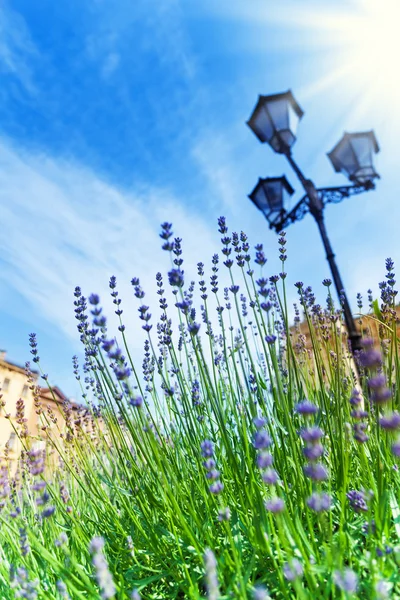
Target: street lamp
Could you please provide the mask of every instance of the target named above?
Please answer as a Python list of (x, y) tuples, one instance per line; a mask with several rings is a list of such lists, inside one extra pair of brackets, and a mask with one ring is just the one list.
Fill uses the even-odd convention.
[(338, 296), (342, 299), (345, 321), (353, 352), (360, 349), (361, 337), (357, 330), (324, 223), (324, 207), (329, 203), (337, 203), (350, 196), (376, 188), (374, 180), (379, 177), (374, 168), (372, 156), (380, 150), (373, 131), (349, 134), (345, 133), (342, 138), (328, 155), (335, 171), (344, 173), (353, 185), (317, 189), (313, 182), (305, 177), (292, 156), (291, 149), (296, 139), (297, 124), (304, 114), (290, 90), (284, 93), (259, 97), (256, 107), (247, 123), (261, 142), (267, 142), (276, 153), (284, 154), (295, 172), (303, 187), (305, 194), (289, 213), (284, 207), (285, 201), (294, 191), (285, 177), (259, 179), (258, 183), (249, 197), (263, 213), (269, 222), (270, 227), (278, 233), (292, 223), (301, 219), (310, 211), (317, 222)]

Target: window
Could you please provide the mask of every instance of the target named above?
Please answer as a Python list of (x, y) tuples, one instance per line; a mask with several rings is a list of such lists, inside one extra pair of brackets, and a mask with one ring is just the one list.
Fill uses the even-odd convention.
[(9, 378), (5, 378), (3, 382), (2, 389), (3, 392), (7, 392), (9, 388), (10, 383), (10, 379)]
[(22, 398), (26, 398), (28, 393), (28, 386), (26, 385), (24, 385), (22, 391), (21, 396)]

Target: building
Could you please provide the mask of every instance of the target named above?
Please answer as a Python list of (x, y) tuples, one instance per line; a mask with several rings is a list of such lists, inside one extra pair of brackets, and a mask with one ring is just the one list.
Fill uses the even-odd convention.
[(8, 360), (3, 349), (0, 353), (0, 460), (7, 456), (13, 461), (19, 458), (24, 444), (30, 449), (45, 447), (50, 437), (55, 441), (66, 433), (66, 411), (62, 408), (67, 406), (71, 420), (75, 420), (84, 407), (70, 401), (60, 389), (56, 386), (51, 389), (38, 386), (39, 372), (31, 371), (29, 376), (25, 368)]

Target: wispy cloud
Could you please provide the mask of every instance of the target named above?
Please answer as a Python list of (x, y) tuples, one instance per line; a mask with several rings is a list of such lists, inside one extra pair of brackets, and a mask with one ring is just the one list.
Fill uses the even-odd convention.
[[(42, 155), (33, 155), (18, 151), (3, 140), (0, 144), (0, 203), (2, 207), (2, 230), (10, 233), (0, 237), (2, 264), (0, 280), (26, 298), (41, 318), (70, 337), (77, 339), (72, 311), (73, 290), (76, 285), (81, 285), (86, 293), (98, 291), (108, 298), (107, 282), (111, 275), (117, 276), (123, 294), (129, 303), (133, 297), (129, 279), (139, 275), (145, 290), (151, 290), (150, 295), (156, 303), (154, 275), (158, 271), (167, 269), (170, 263), (160, 248), (158, 233), (160, 222), (172, 219), (176, 235), (184, 233), (185, 263), (188, 273), (194, 274), (197, 261), (204, 259), (199, 248), (199, 239), (208, 256), (217, 249), (215, 238), (207, 221), (193, 216), (185, 210), (183, 201), (162, 190), (149, 187), (127, 191), (108, 184), (91, 171), (75, 164)], [(130, 309), (129, 313), (134, 315), (137, 311)], [(110, 313), (112, 305), (108, 302)]]
[(29, 93), (34, 93), (36, 89), (30, 66), (30, 61), (38, 57), (38, 51), (32, 39), (28, 28), (22, 16), (11, 8), (5, 0), (1, 0), (0, 5), (0, 70), (15, 77)]

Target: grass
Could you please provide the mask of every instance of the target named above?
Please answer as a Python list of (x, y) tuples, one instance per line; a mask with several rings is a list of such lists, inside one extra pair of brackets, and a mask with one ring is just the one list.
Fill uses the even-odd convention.
[[(399, 367), (393, 265), (388, 258), (386, 280), (381, 286), (382, 303), (370, 302), (380, 337), (373, 345), (365, 335), (363, 351), (353, 361), (343, 330), (341, 308), (334, 308), (329, 281), (325, 281), (328, 297), (325, 308), (317, 304), (312, 291), (300, 282), (296, 284), (299, 297), (292, 329), (286, 300), (285, 235), (278, 240), (283, 273), (270, 277), (263, 276), (265, 258), (262, 246), (256, 246), (256, 259), (251, 258), (246, 235), (229, 234), (224, 218), (219, 219), (223, 258), (213, 256), (210, 284), (200, 263), (197, 301), (194, 283), (185, 283), (181, 244), (167, 223), (162, 226), (163, 249), (172, 255), (166, 285), (161, 274), (156, 275), (160, 317), (155, 326), (138, 279), (131, 280), (146, 337), (143, 365), (133, 363), (115, 278), (109, 284), (119, 321), (117, 336), (108, 330), (98, 296), (84, 297), (79, 287), (75, 291), (75, 310), (85, 354), (82, 376), (74, 358), (74, 367), (88, 410), (75, 420), (68, 405), (64, 407), (66, 426), (63, 436), (49, 436), (46, 452), (34, 448), (32, 439), (24, 434), (23, 415), (18, 426), (24, 449), (15, 477), (6, 461), (0, 479), (0, 587), (2, 600), (20, 597), (45, 600), (114, 598), (119, 600), (191, 598), (317, 599), (353, 597), (375, 599), (400, 597), (400, 523), (397, 431), (400, 427), (398, 377)], [(42, 371), (35, 335), (30, 340), (34, 363)], [(229, 289), (219, 290), (220, 268), (230, 276)], [(44, 412), (40, 419), (52, 426), (52, 415)], [(308, 335), (298, 325), (304, 314)], [(38, 391), (32, 378), (29, 383), (35, 395)]]

